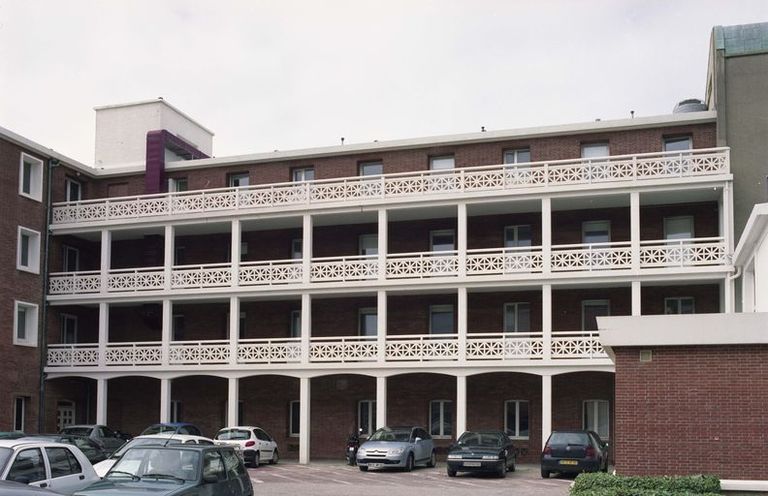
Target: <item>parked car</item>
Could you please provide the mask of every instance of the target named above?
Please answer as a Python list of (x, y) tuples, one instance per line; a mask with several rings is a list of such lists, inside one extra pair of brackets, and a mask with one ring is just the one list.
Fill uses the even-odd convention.
[(128, 449), (143, 446), (158, 446), (186, 444), (214, 445), (214, 441), (206, 437), (169, 433), (140, 436), (134, 438), (114, 453), (107, 459), (94, 465), (94, 468), (99, 477), (104, 477), (109, 470), (123, 455)]
[(88, 437), (100, 444), (104, 450), (110, 454), (122, 446), (126, 441), (121, 434), (104, 425), (92, 424), (88, 425), (74, 425), (68, 426), (61, 430), (60, 434), (83, 436)]
[(188, 435), (202, 436), (200, 429), (193, 424), (181, 422), (173, 422), (171, 423), (162, 423), (154, 424), (145, 429), (140, 435), (147, 435), (165, 433), (185, 434)]
[(74, 435), (58, 434), (49, 434), (45, 435), (31, 435), (22, 439), (32, 441), (55, 442), (77, 446), (84, 454), (91, 464), (95, 464), (107, 459), (111, 453), (105, 450), (95, 441), (88, 437)]
[(48, 490), (37, 487), (10, 481), (0, 481), (0, 496), (50, 496), (58, 494)]
[(607, 472), (609, 459), (608, 450), (608, 443), (602, 441), (594, 431), (574, 430), (572, 431), (556, 431), (551, 434), (546, 443), (542, 453), (541, 462), (541, 474), (543, 478), (548, 478), (552, 472), (565, 473), (595, 472), (600, 471)]
[(91, 464), (82, 452), (75, 446), (59, 443), (44, 441), (30, 441), (23, 439), (14, 440), (0, 440), (0, 479), (7, 480), (53, 490), (57, 493), (68, 495), (86, 487), (99, 479)]
[(458, 472), (494, 472), (500, 477), (505, 477), (508, 471), (515, 472), (516, 450), (511, 440), (504, 432), (496, 431), (488, 431), (472, 432), (468, 431), (462, 434), (456, 443), (450, 446), (447, 457), (447, 475), (454, 478)]
[(360, 447), (357, 454), (357, 463), (361, 471), (367, 471), (371, 468), (403, 468), (407, 471), (411, 471), (416, 464), (424, 464), (428, 467), (434, 467), (436, 463), (436, 455), (432, 438), (426, 430), (420, 427), (384, 427), (374, 432)]
[(102, 480), (83, 490), (77, 492), (75, 496), (91, 496), (123, 494), (151, 494), (155, 496), (204, 495), (221, 496), (253, 496), (253, 487), (242, 460), (232, 447), (220, 446), (186, 445), (174, 445), (172, 446), (141, 446), (128, 449)]
[(262, 461), (267, 461), (271, 464), (276, 464), (279, 460), (279, 454), (277, 444), (271, 436), (261, 428), (252, 426), (223, 427), (215, 436), (216, 444), (236, 446), (240, 450), (245, 462), (257, 468)]

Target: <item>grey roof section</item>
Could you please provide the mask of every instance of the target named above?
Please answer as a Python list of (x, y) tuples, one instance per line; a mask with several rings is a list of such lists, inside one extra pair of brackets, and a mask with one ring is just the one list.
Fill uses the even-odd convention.
[(714, 28), (715, 36), (715, 48), (719, 50), (724, 50), (725, 57), (764, 53), (768, 53), (768, 22), (760, 23), (726, 26), (717, 26)]

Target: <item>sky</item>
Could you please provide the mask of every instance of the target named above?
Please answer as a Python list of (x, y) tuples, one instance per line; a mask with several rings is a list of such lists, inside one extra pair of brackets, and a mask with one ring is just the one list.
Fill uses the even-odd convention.
[(682, 98), (704, 98), (710, 33), (713, 26), (768, 21), (768, 0), (627, 1), (368, 0), (280, 1), (195, 0), (0, 0), (0, 125), (90, 166), (94, 161), (95, 107), (162, 97), (214, 132), (214, 156), (223, 156), (330, 145), (365, 142), (491, 130), (625, 118), (634, 110), (636, 116), (668, 114)]

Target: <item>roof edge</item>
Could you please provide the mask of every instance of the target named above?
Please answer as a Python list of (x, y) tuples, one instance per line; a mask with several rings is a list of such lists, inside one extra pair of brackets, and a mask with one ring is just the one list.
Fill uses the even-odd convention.
[(214, 132), (186, 113), (170, 103), (161, 97), (157, 98), (117, 104), (104, 105), (92, 107), (95, 111), (119, 108), (146, 105), (156, 103), (161, 103), (190, 121), (208, 133), (212, 136), (216, 136)]

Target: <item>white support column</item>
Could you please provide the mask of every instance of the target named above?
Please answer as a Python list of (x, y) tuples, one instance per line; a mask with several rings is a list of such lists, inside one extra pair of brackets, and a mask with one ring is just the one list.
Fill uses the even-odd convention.
[(171, 379), (164, 378), (160, 380), (160, 422), (165, 423), (170, 422), (171, 404)]
[(386, 349), (387, 327), (387, 293), (383, 290), (379, 290), (377, 293), (377, 359), (379, 363), (384, 363), (386, 360)]
[(237, 364), (237, 355), (240, 330), (240, 299), (236, 296), (231, 296), (229, 303), (229, 344), (230, 352), (229, 363), (233, 365)]
[(637, 280), (631, 282), (631, 316), (638, 316), (642, 315), (642, 300), (641, 285), (641, 281)]
[(735, 281), (728, 277), (724, 277), (722, 284), (721, 305), (721, 313), (735, 313)]
[(468, 318), (468, 294), (466, 287), (459, 287), (457, 297), (457, 328), (458, 340), (459, 362), (466, 362), (467, 350)]
[(640, 268), (640, 213), (640, 201), (639, 192), (632, 192), (630, 195), (630, 231), (631, 253), (631, 267), (636, 273)]
[(301, 359), (301, 363), (305, 364), (309, 364), (310, 352), (311, 330), (312, 305), (311, 295), (308, 293), (302, 293), (301, 298)]
[(381, 282), (386, 279), (386, 262), (388, 250), (388, 213), (386, 209), (378, 209), (378, 216), (377, 246), (378, 254), (378, 278)]
[(161, 348), (162, 352), (161, 361), (164, 366), (169, 366), (170, 348), (170, 342), (172, 341), (173, 331), (173, 305), (172, 301), (168, 299), (164, 299), (162, 302), (162, 312), (161, 343)]
[(172, 289), (172, 276), (173, 266), (175, 262), (175, 231), (173, 225), (166, 225), (164, 229), (164, 285), (166, 292)]
[(98, 363), (99, 367), (106, 367), (106, 351), (109, 340), (109, 304), (105, 302), (99, 302), (98, 337), (98, 350), (99, 348)]
[(310, 412), (311, 390), (311, 379), (303, 376), (300, 380), (300, 396), (299, 400), (300, 404), (299, 427), (300, 431), (299, 440), (299, 464), (309, 464), (310, 438)]
[(548, 375), (542, 375), (542, 405), (541, 409), (542, 415), (542, 419), (541, 423), (542, 429), (542, 447), (544, 446), (552, 431), (552, 376)]
[(466, 376), (462, 375), (456, 377), (456, 425), (455, 435), (457, 439), (462, 434), (467, 430), (467, 401)]
[(101, 232), (100, 277), (100, 284), (101, 293), (107, 294), (108, 290), (108, 276), (111, 264), (111, 231), (102, 228)]
[(99, 378), (97, 381), (96, 404), (96, 423), (102, 425), (107, 425), (107, 402), (108, 386), (107, 379), (103, 378)]
[(311, 281), (311, 266), (313, 239), (313, 220), (311, 214), (303, 214), (302, 233), (302, 275), (304, 284), (309, 284)]
[(551, 262), (552, 240), (552, 223), (551, 198), (541, 198), (541, 214), (542, 244), (543, 275), (549, 275), (551, 272)]
[(232, 276), (232, 288), (239, 286), (239, 271), (241, 259), (241, 225), (239, 219), (233, 219), (231, 222), (231, 251), (230, 255)]
[(741, 311), (745, 313), (750, 313), (755, 311), (755, 284), (754, 261), (753, 261), (744, 267), (742, 278)]
[(238, 419), (239, 393), (239, 378), (228, 378), (228, 391), (227, 414), (227, 426), (235, 426), (240, 425), (240, 419)]
[(387, 377), (376, 377), (376, 428), (378, 429), (387, 425)]
[(734, 249), (734, 228), (732, 219), (733, 205), (733, 196), (731, 183), (726, 182), (724, 185), (722, 194), (721, 203), (722, 210), (721, 215), (721, 235), (725, 238), (727, 256), (732, 256)]
[(551, 284), (544, 284), (542, 287), (542, 329), (543, 351), (543, 356), (544, 360), (548, 360), (551, 358), (552, 340), (552, 288)]
[(457, 206), (457, 247), (458, 271), (459, 277), (466, 277), (467, 253), (467, 207), (465, 203), (459, 203)]

